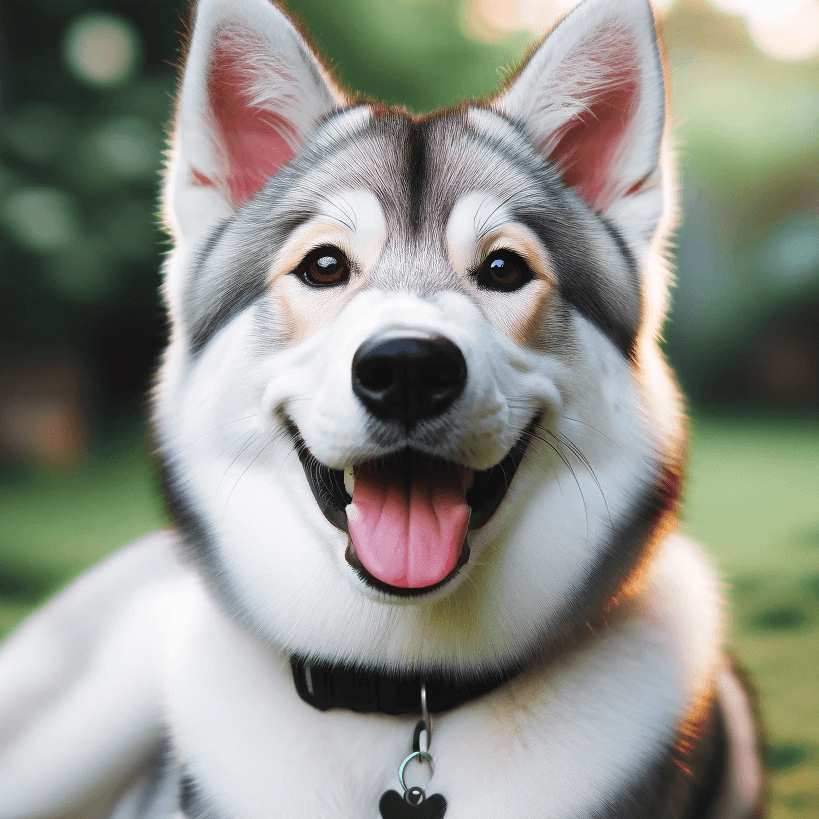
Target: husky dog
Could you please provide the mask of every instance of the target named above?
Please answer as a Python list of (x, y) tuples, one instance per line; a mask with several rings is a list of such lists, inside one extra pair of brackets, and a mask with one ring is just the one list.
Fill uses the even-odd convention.
[(720, 583), (696, 547), (675, 533), (685, 440), (679, 395), (657, 344), (666, 302), (664, 243), (671, 220), (663, 65), (652, 11), (644, 0), (587, 0), (560, 21), (496, 98), (422, 116), (345, 96), (289, 20), (266, 0), (201, 0), (180, 91), (164, 194), (164, 215), (175, 245), (166, 263), (165, 296), (173, 327), (154, 400), (155, 440), (174, 529), (131, 545), (73, 584), (22, 627), (0, 653), (0, 817), (431, 819), (744, 818), (759, 810), (760, 775), (749, 703), (725, 659)]

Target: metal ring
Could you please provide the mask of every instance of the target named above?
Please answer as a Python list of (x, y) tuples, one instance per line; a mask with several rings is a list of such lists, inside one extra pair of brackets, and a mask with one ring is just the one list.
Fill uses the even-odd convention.
[(434, 769), (432, 757), (429, 753), (421, 751), (414, 751), (406, 757), (399, 767), (399, 781), (405, 793), (409, 790), (404, 780), (404, 772), (407, 765), (411, 760), (417, 758), (421, 761), (426, 761), (430, 767), (431, 774), (434, 774)]
[(425, 723), (427, 734), (427, 746), (429, 747), (432, 742), (432, 720), (428, 709), (426, 683), (422, 680), (420, 693), (421, 701), (421, 710), (422, 718)]

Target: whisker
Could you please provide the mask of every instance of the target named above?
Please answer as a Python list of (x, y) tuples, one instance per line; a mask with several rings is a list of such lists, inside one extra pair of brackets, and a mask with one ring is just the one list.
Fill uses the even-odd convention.
[(180, 454), (184, 452), (203, 438), (219, 430), (236, 423), (249, 420), (257, 416), (258, 414), (254, 413), (238, 418), (237, 418), (214, 427), (202, 433), (198, 436), (185, 444), (179, 451)]
[[(488, 224), (497, 211), (509, 203), (517, 194), (517, 191), (506, 196), (483, 220), (479, 229), (476, 230), (476, 234), (479, 242), (484, 238), (484, 233)], [(476, 214), (473, 223), (477, 220), (477, 212)]]
[(220, 480), (214, 496), (218, 496), (222, 485), (229, 472), (237, 461), (248, 448), (262, 433), (259, 431), (254, 431), (251, 435), (247, 442), (242, 445), (224, 472)]
[(592, 430), (619, 448), (624, 449), (624, 447), (620, 443), (592, 425), (579, 419), (566, 416), (563, 416), (565, 420), (580, 424)]
[(602, 486), (595, 473), (590, 463), (577, 446), (565, 436), (561, 434), (555, 434), (549, 430), (545, 430), (547, 434), (551, 435), (556, 440), (568, 447), (573, 454), (580, 460), (590, 474), (598, 489), (605, 506), (609, 521), (613, 525), (611, 514)]
[[(559, 477), (559, 473), (554, 464), (551, 452), (548, 453), (549, 461), (549, 465), (553, 473), (561, 494), (565, 501), (566, 497)], [(527, 449), (524, 454), (524, 459), (528, 459), (535, 462), (540, 466), (541, 466), (540, 462), (528, 448)]]
[(590, 533), (590, 524), (587, 505), (582, 487), (572, 466), (565, 454), (549, 440), (537, 434), (537, 432), (533, 435), (537, 440), (547, 445), (557, 454), (571, 474), (574, 479), (579, 491), (584, 508), (586, 524), (586, 539), (588, 544)]
[[(236, 443), (236, 441), (232, 441), (207, 463), (196, 471), (186, 477), (183, 485), (191, 483), (196, 478), (208, 469), (230, 450)], [(259, 432), (252, 430), (243, 435), (251, 438)]]
[(226, 509), (235, 490), (244, 476), (262, 453), (266, 451), (273, 442), (272, 439), (263, 444), (258, 451), (246, 466), (235, 482), (228, 495), (224, 507)]

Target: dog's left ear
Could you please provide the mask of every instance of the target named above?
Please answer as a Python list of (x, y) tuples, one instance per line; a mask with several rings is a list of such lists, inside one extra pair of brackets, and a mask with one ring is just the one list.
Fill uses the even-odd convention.
[(653, 12), (646, 0), (586, 0), (559, 22), (532, 55), (506, 90), (491, 105), (523, 125), (538, 153), (558, 166), (566, 183), (575, 189), (595, 210), (616, 222), (629, 238), (641, 244), (650, 242), (662, 211), (662, 193), (660, 189), (660, 148), (665, 122), (665, 87)]

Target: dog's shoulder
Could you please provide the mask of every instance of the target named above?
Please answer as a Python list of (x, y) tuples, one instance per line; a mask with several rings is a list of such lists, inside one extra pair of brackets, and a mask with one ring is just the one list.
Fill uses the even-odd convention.
[(160, 695), (161, 658), (157, 656), (173, 616), (174, 600), (190, 573), (176, 556), (176, 537), (168, 532), (150, 535), (120, 551), (75, 581), (29, 619), (0, 650), (0, 800), (4, 816), (100, 816), (152, 754), (161, 737)]

